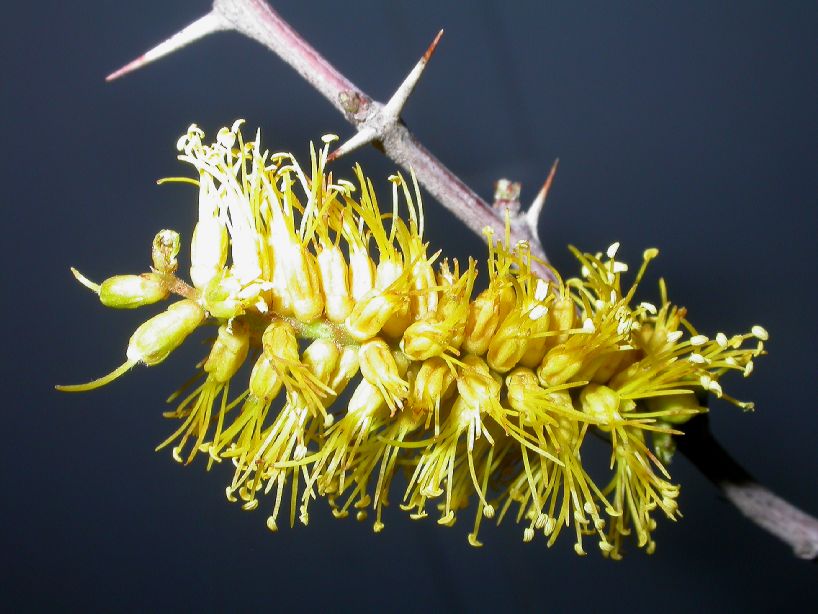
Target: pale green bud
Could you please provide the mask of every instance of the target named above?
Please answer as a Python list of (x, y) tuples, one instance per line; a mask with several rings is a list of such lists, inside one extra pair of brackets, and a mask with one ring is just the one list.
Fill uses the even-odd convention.
[(150, 366), (160, 363), (175, 349), (206, 319), (206, 312), (194, 301), (186, 299), (173, 304), (165, 311), (153, 317), (139, 327), (131, 337), (127, 351), (127, 358), (133, 362), (140, 361)]
[(252, 370), (249, 385), (250, 392), (257, 398), (267, 401), (271, 401), (279, 392), (282, 386), (282, 381), (270, 360), (266, 355), (262, 353), (257, 360)]
[(158, 273), (167, 274), (174, 274), (178, 267), (177, 257), (180, 247), (180, 237), (178, 233), (172, 230), (164, 229), (155, 235), (152, 245), (152, 257), (153, 267)]
[(577, 351), (573, 351), (564, 345), (558, 345), (547, 352), (540, 366), (537, 371), (538, 378), (543, 386), (548, 387), (564, 383), (571, 380), (582, 367), (582, 360)]
[(217, 338), (203, 367), (205, 372), (209, 373), (211, 378), (220, 383), (226, 383), (234, 376), (244, 362), (249, 350), (249, 326), (241, 320), (233, 320), (230, 325), (224, 324), (219, 327)]
[(695, 394), (693, 393), (679, 393), (681, 394), (664, 395), (645, 399), (645, 404), (650, 412), (661, 413), (660, 419), (665, 422), (676, 425), (683, 424), (699, 413), (705, 413), (707, 409), (701, 406)]
[(149, 273), (141, 275), (118, 275), (107, 279), (100, 284), (98, 292), (102, 304), (110, 308), (131, 309), (155, 303), (168, 297), (169, 291), (158, 275)]
[(220, 270), (205, 286), (203, 299), (206, 308), (212, 316), (221, 319), (229, 319), (244, 313), (244, 308), (238, 296), (241, 287), (237, 279), (224, 270)]

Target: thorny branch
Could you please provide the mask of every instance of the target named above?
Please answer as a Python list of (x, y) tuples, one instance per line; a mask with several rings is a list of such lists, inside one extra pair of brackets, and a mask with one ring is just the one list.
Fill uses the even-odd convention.
[[(499, 198), (495, 206), (489, 205), (417, 141), (401, 121), (400, 113), (440, 40), (441, 31), (386, 104), (374, 100), (338, 71), (262, 0), (214, 0), (211, 11), (165, 41), (107, 77), (109, 81), (124, 75), (207, 35), (221, 30), (234, 30), (263, 44), (291, 66), (326, 98), (357, 129), (357, 133), (331, 154), (333, 159), (369, 143), (378, 144), (390, 159), (416, 174), (418, 180), (434, 198), (480, 237), (488, 225), (498, 237), (505, 233), (505, 211), (509, 210), (512, 242), (527, 241), (534, 256), (546, 262), (546, 255), (537, 230), (539, 217), (556, 169), (556, 162), (528, 212), (520, 212), (518, 207), (507, 207), (508, 201)], [(818, 560), (818, 520), (799, 510), (752, 479), (748, 473), (729, 456), (712, 435), (706, 416), (697, 416), (685, 428), (685, 436), (678, 438), (679, 450), (722, 491), (725, 497), (752, 521), (791, 546), (798, 558)], [(546, 277), (552, 276), (547, 267), (536, 265), (537, 272)]]
[[(208, 34), (223, 30), (234, 30), (263, 44), (291, 66), (316, 89), (357, 128), (357, 133), (330, 155), (334, 159), (368, 143), (379, 144), (388, 157), (407, 170), (413, 169), (422, 187), (480, 237), (487, 226), (494, 230), (496, 236), (502, 236), (505, 231), (504, 207), (493, 208), (464, 183), (415, 139), (400, 119), (400, 112), (419, 79), (441, 36), (440, 32), (417, 64), (385, 104), (374, 100), (339, 72), (262, 0), (214, 0), (212, 11), (145, 54), (108, 76), (107, 80), (112, 80), (143, 66)], [(511, 218), (511, 242), (527, 241), (535, 257), (546, 262), (546, 256), (537, 233), (537, 220), (512, 211)], [(550, 271), (537, 263), (532, 263), (537, 272), (545, 278), (552, 278)]]

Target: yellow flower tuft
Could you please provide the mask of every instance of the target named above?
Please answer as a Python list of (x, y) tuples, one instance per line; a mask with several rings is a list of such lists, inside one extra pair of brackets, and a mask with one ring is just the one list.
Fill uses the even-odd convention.
[[(760, 325), (741, 335), (702, 336), (686, 319), (686, 310), (670, 303), (662, 281), (658, 306), (634, 300), (637, 287), (657, 250), (647, 250), (632, 284), (622, 285), (627, 266), (616, 260), (618, 244), (595, 256), (571, 248), (581, 266), (581, 277), (549, 282), (534, 274), (529, 247), (496, 240), (488, 230), (487, 285), (474, 297), (479, 267), (471, 259), (466, 268), (430, 253), (423, 237), (424, 219), (417, 183), (398, 174), (391, 177), (392, 203), (387, 213), (380, 210), (372, 184), (356, 166), (354, 183), (325, 170), (330, 137), (304, 168), (289, 154), (263, 150), (258, 136), (246, 143), (237, 122), (209, 145), (194, 124), (178, 142), (179, 158), (196, 168), (196, 179), (177, 179), (199, 187), (199, 216), (191, 240), (190, 285), (176, 275), (179, 235), (165, 229), (152, 241), (153, 268), (142, 275), (115, 276), (98, 285), (73, 272), (110, 307), (135, 308), (177, 295), (182, 298), (138, 328), (128, 346), (126, 362), (109, 375), (84, 385), (58, 387), (73, 392), (107, 384), (139, 363), (158, 365), (198, 327), (215, 326), (215, 339), (195, 378), (169, 400), (178, 406), (164, 415), (182, 422), (160, 448), (171, 444), (174, 459), (190, 464), (199, 452), (208, 457), (208, 467), (228, 459), (234, 468), (226, 496), (251, 511), (270, 493), (268, 527), (274, 531), (288, 492), (290, 524), (309, 521), (309, 504), (325, 496), (336, 516), (366, 519), (368, 507), (375, 510), (374, 531), (382, 531), (393, 478), (403, 472), (407, 480), (401, 507), (420, 519), (436, 509), (441, 524), (452, 525), (460, 511), (477, 502), (469, 543), (478, 547), (482, 520), (502, 520), (514, 507), (526, 542), (543, 533), (549, 547), (563, 530), (573, 533), (576, 553), (585, 554), (584, 540), (592, 536), (605, 556), (620, 558), (624, 538), (634, 534), (637, 545), (652, 553), (656, 514), (676, 519), (678, 489), (667, 472), (677, 425), (706, 410), (701, 400), (706, 391), (750, 409), (724, 392), (719, 379), (731, 369), (748, 376), (769, 335)], [(590, 470), (581, 458), (592, 432), (610, 448), (609, 464)], [(337, 400), (348, 386), (354, 391), (345, 406)]]

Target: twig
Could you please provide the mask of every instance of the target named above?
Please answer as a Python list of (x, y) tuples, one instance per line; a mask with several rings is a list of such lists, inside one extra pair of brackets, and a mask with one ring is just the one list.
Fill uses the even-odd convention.
[[(330, 157), (335, 158), (368, 143), (378, 143), (389, 158), (407, 170), (415, 173), (421, 185), (439, 202), (480, 237), (487, 226), (493, 229), (496, 236), (503, 236), (505, 229), (505, 212), (495, 210), (463, 182), (415, 139), (400, 119), (400, 113), (439, 41), (442, 31), (437, 36), (419, 61), (386, 104), (374, 100), (339, 72), (262, 0), (215, 0), (211, 12), (159, 45), (110, 75), (106, 79), (112, 80), (139, 68), (208, 34), (223, 30), (234, 30), (262, 43), (292, 67), (317, 90), (357, 128), (357, 134), (340, 146)], [(537, 233), (537, 220), (520, 213), (511, 213), (511, 239), (514, 243), (525, 241), (529, 243), (532, 255), (546, 263), (547, 258)], [(535, 262), (531, 265), (543, 278), (552, 278), (552, 272)]]
[(795, 555), (800, 558), (818, 561), (818, 520), (795, 507), (760, 484), (724, 450), (712, 434), (706, 413), (693, 418), (683, 427), (684, 435), (676, 438), (678, 449), (710, 480), (721, 490), (725, 497), (752, 521), (792, 547)]
[[(439, 42), (442, 31), (436, 37), (423, 56), (386, 104), (375, 101), (339, 72), (262, 0), (215, 0), (211, 12), (145, 54), (108, 76), (111, 80), (139, 68), (208, 34), (223, 30), (234, 30), (262, 43), (291, 66), (316, 89), (357, 128), (358, 132), (331, 154), (334, 159), (367, 143), (379, 143), (388, 157), (408, 170), (412, 169), (420, 182), (441, 204), (452, 212), (471, 230), (480, 236), (487, 225), (500, 237), (504, 232), (504, 215), (483, 200), (420, 144), (400, 121), (400, 112)], [(753, 480), (747, 472), (732, 459), (713, 437), (706, 416), (698, 416), (685, 427), (685, 436), (678, 439), (678, 447), (722, 492), (745, 516), (792, 547), (797, 557), (815, 560), (818, 556), (818, 520), (804, 513)], [(509, 211), (512, 242), (528, 241), (533, 255), (546, 262), (545, 252), (538, 236), (538, 221), (556, 169), (556, 162), (536, 199), (527, 212)], [(545, 266), (537, 266), (537, 272), (546, 277), (552, 276)]]

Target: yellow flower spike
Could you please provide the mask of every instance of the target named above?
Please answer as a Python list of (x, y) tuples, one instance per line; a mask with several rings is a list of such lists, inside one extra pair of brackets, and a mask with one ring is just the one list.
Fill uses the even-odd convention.
[[(550, 547), (564, 530), (571, 532), (577, 554), (587, 552), (586, 536), (595, 539), (603, 555), (618, 560), (629, 534), (650, 554), (654, 549), (655, 512), (676, 519), (678, 491), (662, 463), (670, 458), (675, 425), (704, 410), (695, 396), (706, 391), (749, 409), (722, 389), (721, 376), (731, 369), (749, 376), (769, 334), (757, 325), (743, 335), (703, 335), (688, 322), (686, 310), (670, 303), (663, 280), (656, 305), (633, 298), (655, 250), (647, 250), (631, 285), (626, 284), (628, 265), (617, 260), (618, 243), (595, 255), (572, 250), (581, 268), (581, 276), (547, 283), (532, 272), (532, 256), (527, 243), (511, 245), (509, 229), (499, 241), (488, 230), (487, 289), (471, 298), (478, 267), (472, 260), (462, 274), (456, 261), (441, 260), (424, 241), (424, 217), (417, 182), (393, 175), (391, 210), (380, 211), (372, 182), (356, 166), (354, 182), (325, 172), (331, 136), (303, 168), (290, 153), (263, 150), (258, 132), (246, 143), (237, 122), (208, 144), (195, 124), (178, 142), (179, 159), (195, 168), (195, 177), (168, 179), (198, 186), (199, 214), (191, 242), (191, 286), (177, 276), (179, 234), (161, 230), (152, 243), (152, 272), (141, 276), (116, 276), (99, 285), (73, 273), (109, 307), (137, 307), (176, 293), (184, 298), (138, 328), (130, 340), (125, 364), (101, 379), (63, 390), (88, 390), (111, 382), (139, 362), (158, 364), (207, 318), (219, 331), (197, 374), (171, 398), (183, 397), (169, 417), (181, 420), (172, 438), (176, 460), (190, 461), (199, 451), (208, 453), (208, 467), (227, 458), (236, 468), (225, 493), (247, 510), (257, 509), (264, 494), (273, 496), (267, 527), (274, 531), (288, 490), (290, 523), (308, 523), (311, 500), (326, 496), (334, 515), (364, 518), (370, 505), (375, 508), (374, 530), (380, 532), (394, 474), (402, 468), (409, 479), (401, 506), (414, 518), (426, 517), (428, 501), (440, 512), (440, 524), (453, 525), (456, 512), (478, 501), (468, 542), (477, 547), (483, 517), (502, 519), (513, 506), (526, 542), (541, 533)], [(604, 431), (611, 461), (604, 490), (589, 477), (581, 454), (591, 431)], [(245, 389), (235, 383), (251, 350), (255, 360)], [(348, 384), (355, 388), (348, 403), (342, 393)]]

